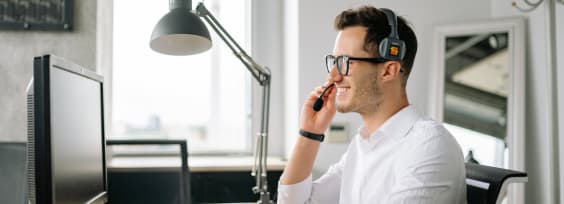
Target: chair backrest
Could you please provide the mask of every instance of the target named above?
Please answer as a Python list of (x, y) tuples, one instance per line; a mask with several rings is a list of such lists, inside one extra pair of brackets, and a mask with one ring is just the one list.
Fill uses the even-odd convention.
[(25, 203), (26, 197), (26, 142), (0, 142), (0, 203), (12, 203), (21, 204)]
[(466, 163), (467, 198), (468, 204), (496, 204), (501, 202), (506, 191), (509, 183), (520, 182), (527, 182), (528, 178), (526, 173), (522, 172), (499, 168), (481, 165), (470, 163)]
[[(181, 161), (180, 174), (176, 177), (172, 177), (167, 173), (153, 173), (143, 170), (135, 173), (113, 172), (110, 168), (108, 171), (108, 184), (115, 184), (109, 186), (109, 203), (134, 203), (138, 204), (147, 203), (169, 203), (192, 204), (190, 184), (190, 177), (188, 165), (188, 157), (187, 144), (186, 140), (150, 139), (144, 139), (142, 140), (106, 140), (107, 146), (118, 145), (180, 145), (180, 157)], [(179, 198), (175, 198), (175, 194), (170, 192), (176, 189), (169, 186), (161, 186), (160, 184), (165, 184), (175, 183), (169, 179), (179, 179)], [(159, 195), (167, 195), (165, 198)], [(155, 180), (158, 181), (155, 186)], [(107, 158), (111, 158), (110, 154)]]

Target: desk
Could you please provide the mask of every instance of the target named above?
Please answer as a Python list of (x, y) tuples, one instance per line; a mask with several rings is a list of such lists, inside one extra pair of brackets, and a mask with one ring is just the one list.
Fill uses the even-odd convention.
[[(178, 174), (180, 167), (180, 161), (178, 157), (113, 157), (108, 162), (108, 172), (109, 194), (110, 203), (175, 203), (176, 193), (175, 187), (179, 186), (178, 179)], [(254, 177), (250, 175), (254, 160), (251, 156), (190, 156), (188, 159), (190, 174), (191, 196), (194, 203), (254, 202), (259, 199), (251, 190), (255, 183)], [(270, 193), (275, 198), (279, 178), (286, 163), (279, 158), (268, 157), (268, 184)]]

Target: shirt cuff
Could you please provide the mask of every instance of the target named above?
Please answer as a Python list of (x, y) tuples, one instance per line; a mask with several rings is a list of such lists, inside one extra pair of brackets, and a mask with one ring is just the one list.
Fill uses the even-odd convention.
[(312, 177), (310, 174), (307, 178), (300, 182), (295, 184), (285, 185), (279, 183), (278, 188), (278, 203), (282, 204), (287, 203), (303, 203), (308, 200), (311, 194), (312, 181)]

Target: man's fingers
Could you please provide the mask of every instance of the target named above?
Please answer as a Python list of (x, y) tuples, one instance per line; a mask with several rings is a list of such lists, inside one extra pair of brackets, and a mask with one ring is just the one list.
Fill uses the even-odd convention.
[(334, 87), (332, 87), (332, 88), (327, 95), (327, 99), (328, 99), (326, 104), (329, 109), (333, 109), (335, 107), (336, 95), (337, 89)]

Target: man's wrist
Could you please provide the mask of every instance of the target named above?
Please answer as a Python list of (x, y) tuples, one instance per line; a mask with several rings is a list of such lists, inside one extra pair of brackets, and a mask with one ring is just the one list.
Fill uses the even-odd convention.
[(322, 134), (317, 134), (306, 131), (302, 129), (300, 129), (299, 133), (300, 135), (309, 139), (321, 142), (323, 142), (325, 136)]

